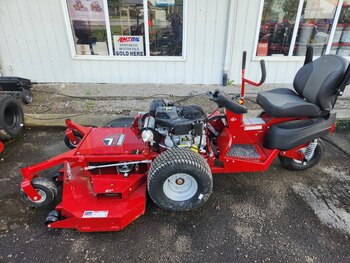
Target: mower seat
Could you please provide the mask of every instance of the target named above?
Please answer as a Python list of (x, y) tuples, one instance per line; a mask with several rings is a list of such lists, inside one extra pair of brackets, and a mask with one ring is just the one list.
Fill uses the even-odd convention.
[(257, 102), (270, 117), (318, 117), (328, 114), (333, 108), (338, 95), (337, 92), (342, 81), (346, 75), (346, 72), (349, 62), (342, 57), (334, 55), (325, 55), (304, 65), (297, 73), (293, 83), (294, 88), (296, 92), (286, 88), (282, 88), (274, 89), (270, 91), (260, 92), (257, 97)]
[(261, 92), (258, 94), (257, 101), (260, 106), (272, 117), (297, 117), (301, 116), (312, 117), (316, 117), (320, 115), (321, 109), (316, 105), (305, 100), (292, 90), (285, 88), (280, 88), (269, 91)]

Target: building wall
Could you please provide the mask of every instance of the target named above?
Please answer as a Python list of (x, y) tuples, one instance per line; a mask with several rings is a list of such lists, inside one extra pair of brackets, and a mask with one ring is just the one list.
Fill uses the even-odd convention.
[[(62, 0), (0, 0), (0, 7), (0, 61), (2, 61), (2, 70), (4, 75), (15, 75), (29, 78), (34, 81), (45, 82), (122, 83), (154, 83), (219, 84), (222, 80), (225, 53), (229, 4), (230, 0), (188, 0), (187, 43), (187, 56), (186, 61), (177, 62), (153, 61), (89, 60), (78, 60), (72, 58), (61, 2)], [(241, 1), (241, 5), (245, 5), (245, 1)]]
[[(235, 15), (235, 21), (232, 51), (231, 64), (229, 72), (229, 79), (234, 81), (234, 83), (240, 83), (241, 73), (241, 59), (243, 50), (247, 50), (247, 65), (246, 76), (253, 80), (259, 81), (261, 76), (260, 71), (260, 64), (258, 59), (254, 59), (253, 56), (255, 52), (254, 47), (257, 35), (258, 26), (261, 1), (259, 0), (247, 0), (243, 1), (237, 0), (236, 2)], [(291, 60), (284, 57), (280, 58), (267, 58), (266, 63), (267, 74), (266, 83), (292, 83), (297, 70), (303, 65), (303, 57)]]

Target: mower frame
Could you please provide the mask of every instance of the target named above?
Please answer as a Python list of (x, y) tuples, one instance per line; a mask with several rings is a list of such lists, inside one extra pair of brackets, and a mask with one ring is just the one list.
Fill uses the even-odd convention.
[[(51, 228), (75, 228), (82, 232), (105, 231), (119, 231), (145, 213), (146, 199), (146, 183), (151, 164), (163, 151), (154, 151), (150, 142), (143, 142), (140, 137), (141, 125), (144, 115), (138, 114), (130, 127), (85, 127), (77, 124), (70, 120), (66, 120), (66, 136), (76, 147), (76, 148), (43, 162), (22, 168), (23, 180), (21, 184), (21, 189), (28, 198), (34, 202), (39, 202), (42, 198), (32, 184), (32, 180), (40, 176), (39, 172), (60, 165), (64, 165), (57, 177), (57, 181), (63, 181), (62, 202), (56, 206), (55, 210), (59, 212), (60, 216), (48, 216), (47, 226)], [(213, 174), (226, 173), (259, 172), (267, 170), (277, 156), (287, 157), (304, 163), (305, 157), (302, 149), (308, 147), (310, 141), (289, 150), (268, 149), (263, 145), (264, 139), (272, 125), (298, 120), (307, 119), (302, 117), (284, 118), (271, 117), (263, 111), (257, 118), (248, 118), (223, 108), (223, 112), (218, 109), (207, 117), (208, 122), (205, 128), (207, 150), (203, 151), (197, 149), (198, 153), (206, 160)], [(238, 101), (244, 110), (244, 83), (260, 86), (264, 82), (266, 75), (265, 64), (261, 61), (262, 78), (259, 84), (246, 79), (244, 75), (246, 54), (244, 52), (242, 68), (242, 86), (241, 95)], [(248, 145), (254, 149), (258, 157), (250, 157), (238, 156), (229, 154), (232, 145)], [(115, 171), (115, 167), (120, 163), (136, 164), (132, 173)], [(111, 148), (104, 140), (115, 138), (112, 136), (117, 136), (117, 142), (128, 136), (128, 143), (113, 144)], [(213, 145), (209, 135), (214, 131), (218, 131), (215, 138), (217, 144)], [(333, 132), (335, 126), (334, 122), (328, 132)], [(104, 169), (94, 169), (100, 167)]]

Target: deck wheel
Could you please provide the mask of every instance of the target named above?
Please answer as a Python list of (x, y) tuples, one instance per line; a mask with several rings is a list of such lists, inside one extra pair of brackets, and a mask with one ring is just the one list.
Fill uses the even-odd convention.
[(76, 136), (77, 140), (76, 142), (71, 142), (67, 135), (65, 135), (64, 140), (65, 143), (67, 147), (71, 149), (75, 149), (82, 139), (83, 137), (80, 133), (74, 130), (73, 131), (74, 135)]
[(55, 210), (54, 210), (50, 212), (46, 218), (45, 223), (48, 226), (53, 223), (59, 221), (61, 216), (59, 212)]
[(57, 188), (54, 183), (50, 180), (46, 178), (39, 177), (35, 177), (31, 182), (31, 183), (34, 188), (39, 194), (41, 197), (41, 199), (36, 201), (32, 200), (21, 190), (20, 191), (20, 195), (22, 199), (28, 206), (33, 207), (46, 207), (51, 205), (54, 201), (57, 195)]

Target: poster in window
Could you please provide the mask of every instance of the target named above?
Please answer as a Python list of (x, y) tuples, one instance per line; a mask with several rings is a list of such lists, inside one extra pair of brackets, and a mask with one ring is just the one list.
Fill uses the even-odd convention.
[(144, 47), (143, 36), (122, 36), (114, 35), (113, 38), (115, 53), (116, 56), (144, 56)]
[(103, 0), (68, 0), (71, 19), (77, 21), (104, 21), (105, 19), (104, 11), (103, 6)]

